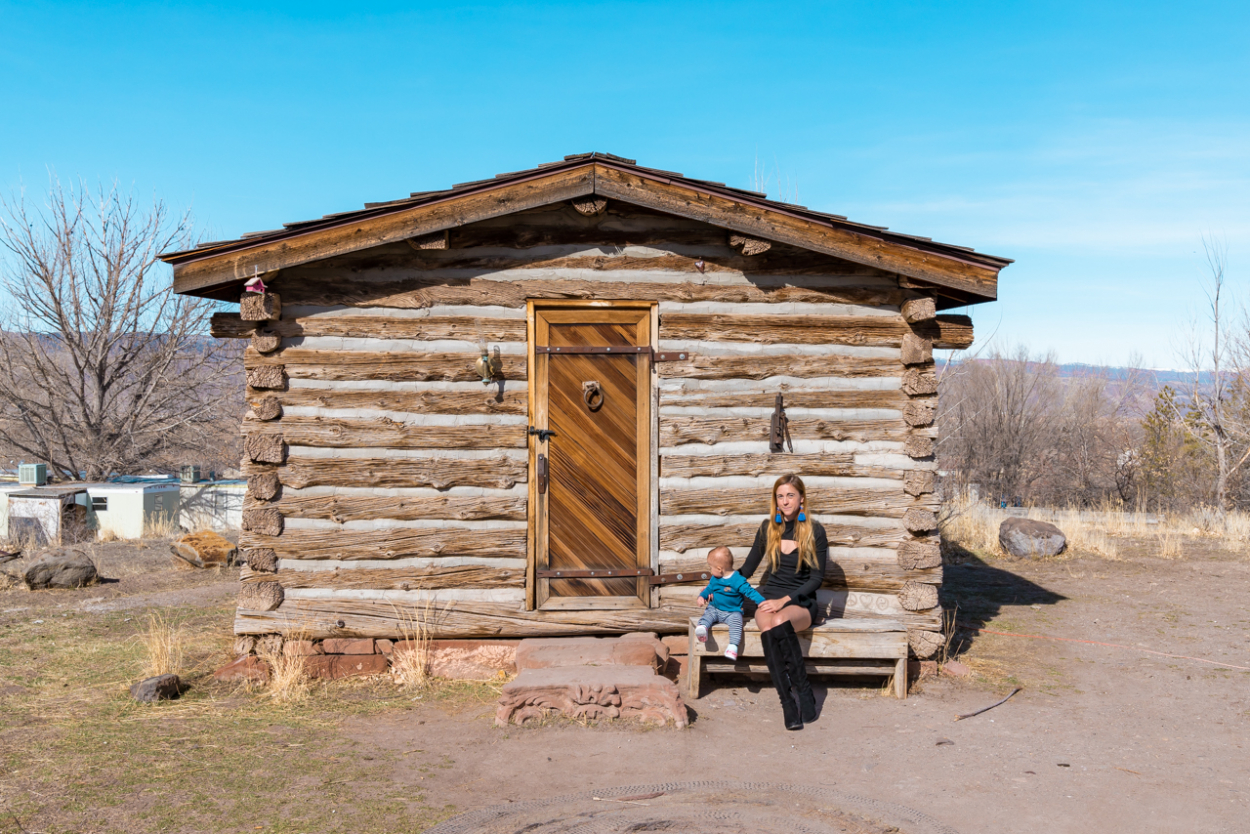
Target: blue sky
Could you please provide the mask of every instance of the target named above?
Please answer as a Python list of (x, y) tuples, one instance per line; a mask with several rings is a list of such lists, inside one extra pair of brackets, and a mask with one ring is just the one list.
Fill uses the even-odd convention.
[(1199, 308), (1203, 234), (1227, 244), (1232, 286), (1243, 285), (1250, 254), (1250, 9), (1245, 3), (795, 3), (782, 6), (736, 3), (368, 4), (368, 14), (341, 4), (84, 5), (0, 2), (0, 190), (42, 193), (51, 168), (63, 179), (113, 180), (193, 211), (201, 233), (224, 238), (595, 149), (635, 158), (644, 164), (749, 187), (760, 164), (773, 190), (815, 208), (1017, 259), (1000, 277), (1000, 302), (972, 309), (978, 334), (1058, 352), (1060, 360), (1175, 366), (1187, 319)]

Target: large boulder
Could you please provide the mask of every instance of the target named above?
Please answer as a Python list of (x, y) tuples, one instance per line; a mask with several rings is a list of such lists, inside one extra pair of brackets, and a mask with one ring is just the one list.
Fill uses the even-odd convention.
[(27, 586), (32, 590), (56, 588), (68, 589), (84, 587), (95, 583), (99, 578), (97, 568), (86, 552), (80, 549), (58, 548), (45, 554), (35, 561), (26, 571), (23, 578)]
[(209, 531), (201, 531), (182, 536), (171, 543), (170, 548), (175, 566), (189, 568), (225, 567), (235, 563), (238, 551), (236, 545), (215, 532)]
[(1033, 519), (1013, 517), (1005, 519), (1000, 526), (998, 537), (999, 542), (1004, 551), (1013, 556), (1020, 558), (1038, 558), (1059, 555), (1066, 547), (1066, 538), (1062, 531), (1054, 525)]
[(140, 702), (150, 703), (161, 700), (170, 700), (178, 697), (181, 691), (181, 683), (179, 677), (175, 674), (164, 674), (145, 679), (132, 685), (130, 689), (131, 695)]

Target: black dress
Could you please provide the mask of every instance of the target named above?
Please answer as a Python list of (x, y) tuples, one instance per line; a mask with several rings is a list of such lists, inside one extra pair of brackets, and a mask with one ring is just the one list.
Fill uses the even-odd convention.
[[(819, 569), (815, 570), (805, 564), (800, 567), (798, 549), (789, 554), (779, 553), (777, 570), (769, 573), (758, 590), (767, 599), (775, 599), (790, 596), (790, 604), (805, 607), (811, 615), (814, 624), (817, 620), (817, 604), (816, 591), (821, 587), (826, 569), (828, 548), (826, 532), (821, 524), (813, 520), (812, 525), (817, 560)], [(766, 553), (769, 520), (765, 520), (759, 528), (752, 548), (739, 572), (745, 579), (750, 579)], [(786, 521), (782, 537), (782, 541), (795, 541), (795, 521)]]

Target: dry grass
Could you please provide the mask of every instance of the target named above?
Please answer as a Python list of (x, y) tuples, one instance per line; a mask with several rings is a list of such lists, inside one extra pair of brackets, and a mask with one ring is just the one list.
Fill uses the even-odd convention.
[[(1210, 508), (1201, 507), (1184, 514), (1157, 515), (1121, 510), (1111, 504), (1097, 510), (1029, 508), (1026, 516), (1056, 524), (1068, 538), (1068, 552), (1093, 554), (1110, 561), (1122, 560), (1120, 539), (1155, 541), (1159, 558), (1178, 559), (1185, 555), (1184, 540), (1186, 536), (1214, 539), (1227, 549), (1250, 552), (1250, 513), (1235, 511), (1220, 513)], [(1002, 510), (961, 496), (947, 502), (940, 517), (942, 539), (984, 557), (1005, 557), (997, 538), (999, 526), (1008, 515)]]
[(397, 644), (392, 655), (391, 668), (392, 679), (401, 687), (408, 689), (422, 689), (428, 687), (433, 679), (430, 669), (431, 663), (430, 651), (431, 631), (429, 626), (432, 601), (427, 598), (421, 614), (415, 618), (396, 609), (403, 643)]
[[(282, 650), (280, 641), (264, 642), (257, 647), (257, 655), (269, 665), (270, 677), (264, 691), (268, 698), (278, 703), (288, 704), (302, 701), (309, 693), (310, 681), (305, 668), (305, 659), (303, 655), (287, 654)], [(286, 640), (301, 640), (306, 638), (299, 634), (289, 634)]]
[(166, 674), (177, 674), (182, 671), (184, 655), (187, 642), (187, 636), (182, 625), (169, 622), (160, 612), (150, 612), (148, 619), (148, 627), (146, 632), (140, 635), (140, 639), (145, 649), (143, 676), (148, 677)]
[(181, 533), (177, 516), (172, 514), (162, 514), (151, 519), (145, 520), (143, 539), (171, 539)]

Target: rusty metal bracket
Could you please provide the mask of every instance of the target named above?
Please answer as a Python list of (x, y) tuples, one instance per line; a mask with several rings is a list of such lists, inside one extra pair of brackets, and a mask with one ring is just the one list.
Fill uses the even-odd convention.
[(708, 572), (688, 572), (686, 573), (675, 573), (654, 575), (649, 577), (649, 584), (654, 585), (660, 585), (687, 582), (701, 581), (704, 582), (709, 581), (712, 575)]
[(654, 571), (650, 568), (622, 569), (608, 569), (576, 569), (558, 570), (540, 569), (535, 572), (536, 577), (550, 579), (568, 578), (587, 579), (603, 579), (625, 577), (637, 577), (642, 576), (651, 577)]

